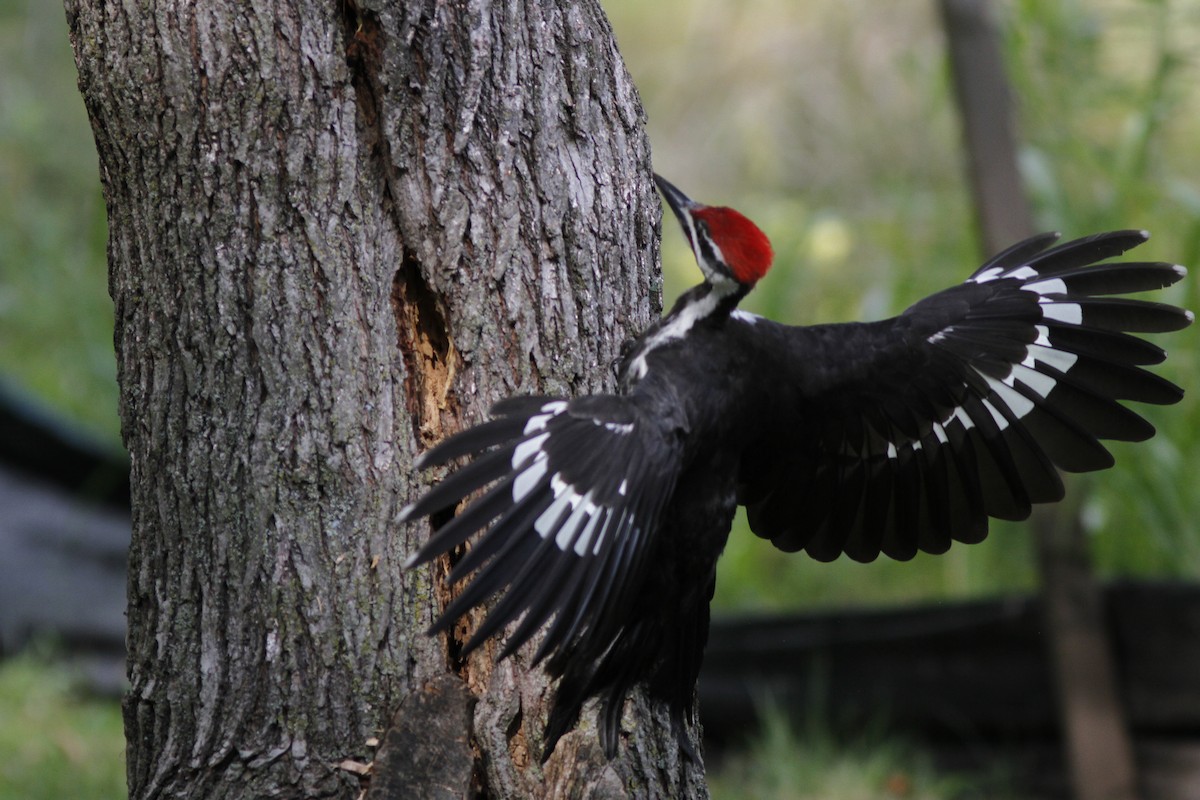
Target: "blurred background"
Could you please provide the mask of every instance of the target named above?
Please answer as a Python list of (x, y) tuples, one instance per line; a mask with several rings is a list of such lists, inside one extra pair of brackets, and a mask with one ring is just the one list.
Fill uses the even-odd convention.
[[(758, 222), (776, 245), (776, 267), (743, 306), (778, 320), (805, 323), (886, 317), (968, 275), (983, 258), (968, 184), (941, 23), (934, 2), (881, 3), (870, 0), (657, 0), (604, 0), (618, 41), (646, 109), (656, 169), (697, 200), (736, 207)], [(1135, 257), (1200, 266), (1200, 0), (1004, 0), (995, 4), (1017, 108), (1021, 174), (1035, 209), (1037, 227), (1075, 236), (1116, 228), (1146, 228), (1154, 235)], [(38, 0), (0, 0), (0, 393), (18, 407), (46, 418), (88, 453), (119, 451), (111, 309), (106, 287), (105, 218), (91, 133), (80, 97), (61, 7)], [(1069, 488), (1084, 497), (1082, 515), (1098, 571), (1105, 578), (1196, 582), (1200, 575), (1200, 457), (1199, 326), (1161, 340), (1172, 356), (1157, 372), (1189, 390), (1180, 406), (1138, 408), (1160, 431), (1149, 443), (1111, 445), (1118, 469), (1071, 479)], [(1028, 594), (1037, 588), (1032, 538), (1018, 525), (994, 524), (987, 542), (906, 563), (818, 563), (777, 552), (744, 530), (735, 530), (720, 568), (717, 614), (876, 607)], [(60, 643), (0, 629), (0, 735), (0, 797), (124, 797), (119, 714), (117, 702), (73, 689), (72, 674), (50, 664)], [(729, 756), (713, 779), (715, 795), (729, 797), (1005, 797), (1002, 777), (981, 790), (978, 778), (943, 772), (915, 745), (881, 726), (850, 742), (820, 730), (793, 731), (781, 715), (768, 715), (747, 756)], [(699, 278), (682, 238), (671, 224), (664, 226), (665, 303)], [(1166, 292), (1168, 301), (1200, 309), (1200, 274)]]
[[(656, 169), (697, 200), (737, 207), (761, 225), (776, 246), (776, 266), (743, 305), (783, 322), (806, 323), (887, 317), (968, 275), (983, 259), (966, 178), (961, 134), (947, 70), (945, 45), (935, 3), (672, 0), (649, 4), (605, 2), (647, 111)], [(1073, 237), (1118, 228), (1148, 228), (1153, 238), (1132, 257), (1200, 265), (1200, 2), (1001, 2), (996, 5), (1017, 106), (1021, 165), (1038, 227)], [(1200, 492), (1193, 491), (1200, 464), (1200, 397), (1193, 391), (1179, 407), (1141, 409), (1161, 433), (1147, 444), (1113, 446), (1119, 469), (1071, 480), (1088, 494), (1085, 515), (1099, 567), (1106, 574), (1200, 577)], [(1032, 588), (1035, 574), (1028, 537), (998, 524), (985, 544), (903, 564), (819, 564), (770, 552), (751, 537), (732, 537), (717, 597), (726, 609), (877, 603), (933, 596), (956, 597)], [(1197, 387), (1199, 329), (1159, 339), (1172, 355), (1159, 372), (1184, 387)], [(674, 227), (664, 225), (665, 302), (697, 279), (692, 257)], [(1166, 293), (1170, 301), (1196, 309), (1200, 282), (1192, 278)]]

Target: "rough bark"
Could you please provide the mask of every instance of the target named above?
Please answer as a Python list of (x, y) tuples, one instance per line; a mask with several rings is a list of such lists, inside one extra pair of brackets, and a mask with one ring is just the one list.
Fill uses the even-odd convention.
[[(472, 757), (444, 758), (439, 791), (490, 796), (693, 796), (704, 793), (701, 771), (680, 764), (668, 727), (638, 700), (626, 711), (627, 747), (611, 765), (597, 751), (590, 712), (544, 768), (537, 764), (548, 684), (523, 654), (493, 668), (491, 648), (460, 661), (461, 630), (435, 640), (421, 633), (447, 598), (446, 565), (402, 574), (402, 559), (428, 531), (395, 527), (395, 513), (422, 488), (410, 465), (416, 453), (512, 392), (576, 393), (607, 388), (620, 344), (657, 313), (657, 203), (638, 99), (595, 2), (205, 2), (127, 3), (65, 0), (82, 92), (95, 130), (109, 215), (110, 290), (114, 300), (123, 434), (132, 458), (134, 529), (129, 582), (129, 693), (125, 706), (130, 797), (354, 797), (364, 779), (338, 765), (371, 759), (370, 737), (386, 743), (423, 730), (432, 745)], [(420, 768), (401, 746), (395, 774)]]

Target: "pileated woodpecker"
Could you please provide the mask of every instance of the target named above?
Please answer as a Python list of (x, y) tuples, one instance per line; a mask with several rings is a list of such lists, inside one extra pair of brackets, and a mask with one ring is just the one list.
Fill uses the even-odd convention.
[(734, 309), (770, 267), (773, 251), (763, 231), (734, 209), (701, 205), (655, 176), (693, 251), (705, 281), (681, 295), (672, 311), (627, 346), (618, 368), (619, 394), (573, 398), (518, 397), (495, 404), (489, 421), (451, 436), (416, 460), (420, 468), (471, 459), (399, 515), (403, 522), (448, 509), (486, 486), (484, 493), (434, 533), (405, 566), (422, 564), (484, 533), (454, 567), (449, 582), (469, 581), (431, 628), (436, 633), (495, 594), (501, 595), (464, 647), (464, 654), (515, 622), (498, 658), (507, 656), (544, 629), (535, 657), (559, 683), (545, 733), (544, 759), (576, 721), (586, 700), (600, 696), (599, 736), (609, 758), (615, 754), (623, 701), (635, 683), (645, 682), (651, 698), (668, 705), (680, 746), (694, 757), (682, 723), (694, 717), (694, 692), (707, 635), (716, 570), (737, 505), (746, 505), (751, 529), (784, 551), (805, 551), (814, 559), (911, 559), (918, 550), (933, 553), (986, 537), (988, 517), (1023, 520), (1035, 504), (1064, 496), (1058, 469), (1079, 472), (1107, 468), (1114, 460), (1097, 439), (1145, 440), (1155, 429), (1116, 399), (1168, 405), (1182, 398), (1182, 389), (1140, 367), (1162, 362), (1163, 350), (1127, 333), (1181, 330), (1193, 320), (1192, 312), (1162, 304), (1109, 296), (1169, 287), (1187, 274), (1183, 267), (1165, 263), (1102, 263), (1147, 240), (1142, 230), (1098, 234), (1047, 249), (1058, 237), (1047, 233), (1012, 246), (977, 269), (965, 282), (920, 301), (895, 318), (873, 322), (789, 327)]

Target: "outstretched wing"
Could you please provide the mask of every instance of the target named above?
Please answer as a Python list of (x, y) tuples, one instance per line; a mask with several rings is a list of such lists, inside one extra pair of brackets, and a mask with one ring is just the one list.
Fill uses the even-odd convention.
[(454, 548), (482, 530), (483, 535), (455, 566), (449, 578), (453, 584), (475, 575), (432, 626), (435, 633), (498, 591), (504, 593), (464, 648), (468, 652), (504, 626), (523, 618), (502, 649), (501, 658), (516, 650), (553, 616), (535, 660), (586, 640), (605, 645), (621, 626), (658, 527), (659, 517), (679, 472), (679, 447), (667, 420), (650, 418), (626, 396), (592, 396), (569, 400), (525, 397), (503, 401), (491, 409), (492, 420), (451, 437), (421, 456), (416, 464), (423, 469), (469, 455), (470, 461), (400, 513), (401, 522), (449, 509), (482, 488), (487, 491), (434, 533), (405, 566), (420, 564)]
[(1116, 400), (1169, 404), (1180, 400), (1182, 390), (1140, 367), (1162, 362), (1164, 351), (1128, 332), (1168, 332), (1188, 326), (1193, 314), (1167, 305), (1110, 296), (1169, 287), (1187, 273), (1181, 266), (1159, 263), (1095, 263), (1146, 241), (1144, 231), (1120, 231), (1079, 239), (1045, 251), (1057, 237), (1053, 233), (1029, 239), (994, 257), (962, 284), (922, 300), (896, 318), (876, 323), (798, 328), (755, 321), (755, 335), (773, 340), (768, 348), (782, 355), (777, 374), (796, 376), (778, 391), (772, 428), (798, 431), (789, 449), (768, 441), (747, 451), (742, 468), (742, 490), (752, 529), (786, 551), (804, 550), (817, 559), (830, 560), (842, 553), (867, 562), (882, 552), (896, 559), (909, 559), (919, 550), (939, 554), (954, 540), (973, 543), (987, 535), (987, 517), (1023, 519), (1033, 503), (1060, 500), (1064, 489), (1056, 468), (1076, 472), (1107, 468), (1113, 459), (1098, 439), (1137, 441), (1153, 436), (1154, 427)]

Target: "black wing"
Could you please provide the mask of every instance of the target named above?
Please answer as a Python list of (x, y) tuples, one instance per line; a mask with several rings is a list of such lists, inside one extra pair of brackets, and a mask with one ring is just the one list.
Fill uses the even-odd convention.
[(1160, 263), (1093, 263), (1119, 254), (1148, 238), (1143, 231), (1122, 231), (1088, 237), (1045, 250), (1057, 237), (1051, 233), (1027, 240), (994, 257), (964, 283), (920, 301), (898, 317), (876, 323), (795, 328), (756, 320), (752, 327), (779, 355), (778, 374), (797, 376), (778, 391), (772, 428), (797, 430), (790, 450), (768, 440), (747, 452), (742, 465), (742, 491), (752, 529), (786, 551), (804, 550), (817, 559), (830, 560), (842, 553), (867, 562), (882, 552), (896, 559), (909, 559), (919, 550), (943, 553), (953, 540), (975, 543), (987, 534), (987, 517), (1023, 519), (1034, 503), (1060, 500), (1064, 489), (1056, 468), (1076, 472), (1107, 468), (1113, 459), (1098, 439), (1137, 441), (1153, 436), (1154, 427), (1116, 400), (1169, 404), (1181, 399), (1182, 390), (1140, 367), (1162, 362), (1164, 351), (1128, 332), (1167, 332), (1188, 326), (1193, 314), (1167, 305), (1110, 296), (1169, 287), (1187, 274), (1183, 267)]
[(524, 616), (505, 644), (500, 657), (515, 651), (553, 616), (534, 660), (560, 651), (603, 649), (623, 624), (659, 524), (659, 517), (679, 472), (679, 441), (667, 421), (647, 416), (629, 397), (592, 396), (569, 400), (521, 397), (503, 401), (491, 409), (492, 420), (451, 437), (421, 456), (416, 465), (426, 468), (469, 455), (472, 460), (400, 513), (402, 522), (450, 508), (485, 486), (487, 491), (441, 528), (408, 560), (407, 567), (425, 562), (460, 545), (479, 531), (486, 532), (451, 571), (451, 584), (475, 576), (438, 618), (431, 631), (441, 631), (466, 611), (499, 591), (504, 593), (464, 648), (467, 653), (500, 629)]

